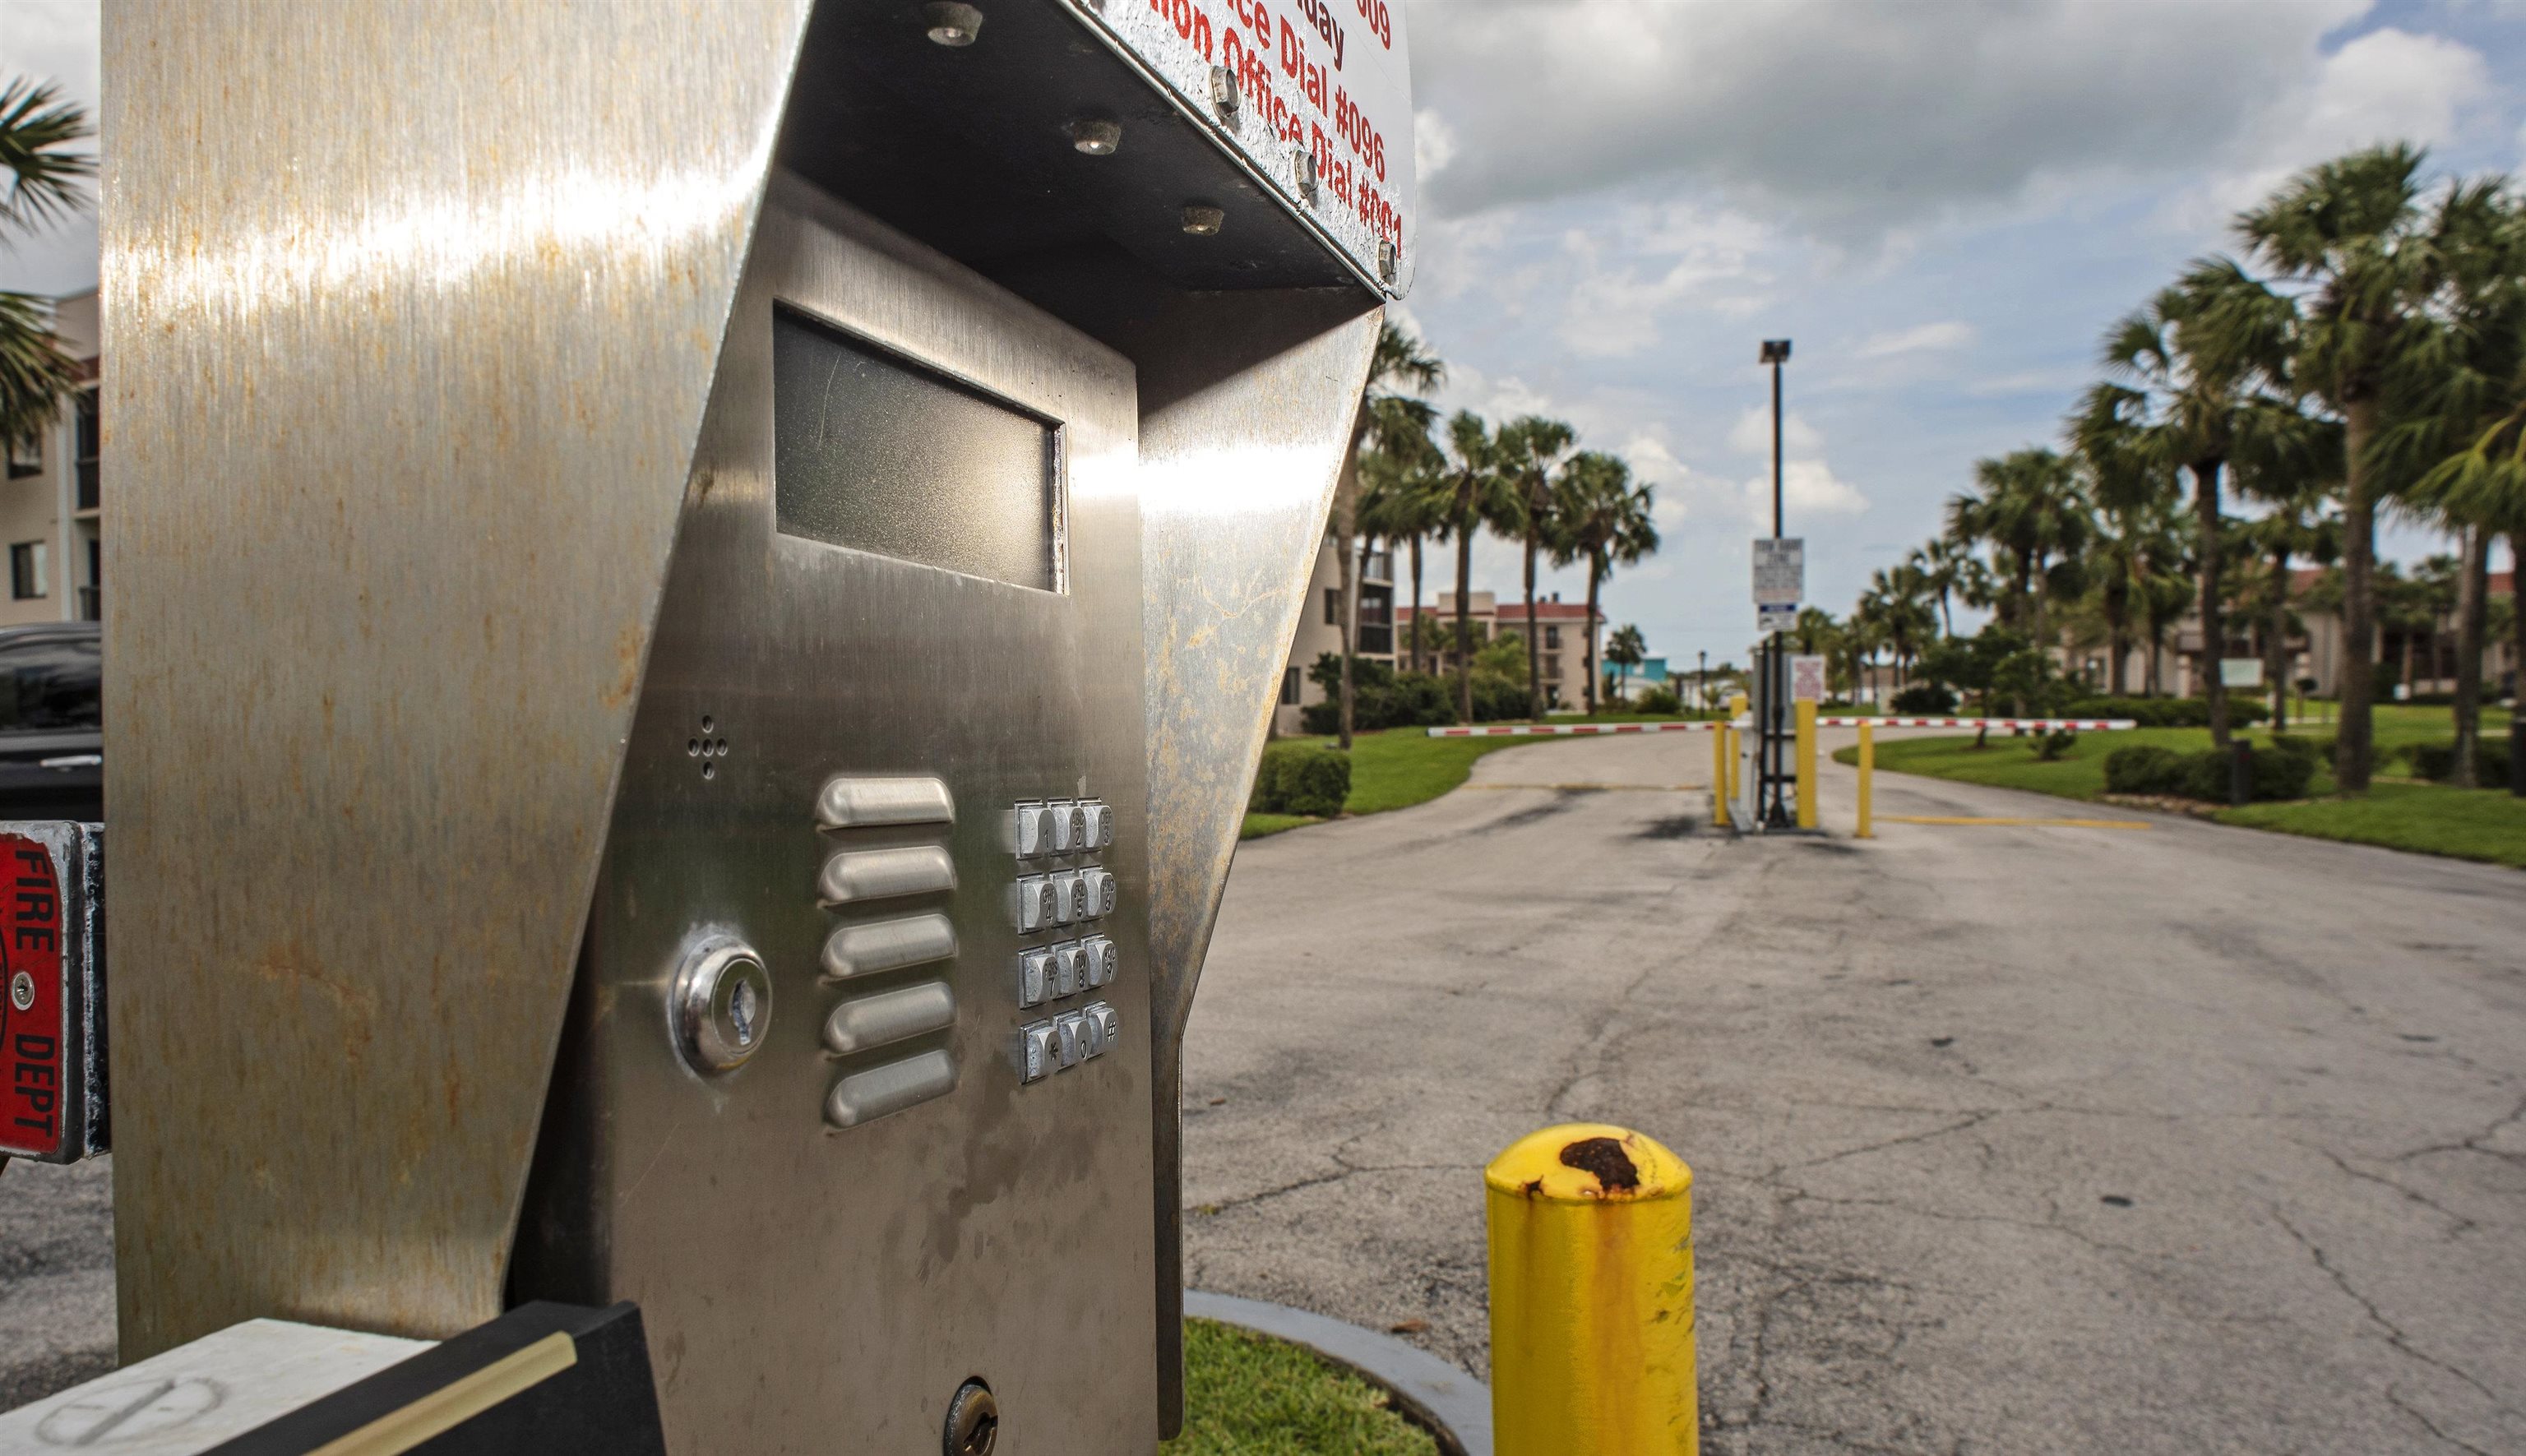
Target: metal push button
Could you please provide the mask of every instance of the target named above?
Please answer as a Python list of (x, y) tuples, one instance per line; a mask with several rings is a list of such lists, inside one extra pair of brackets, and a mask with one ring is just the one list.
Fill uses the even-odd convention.
[(1042, 1021), (1024, 1026), (1020, 1033), (1020, 1068), (1022, 1084), (1040, 1080), (1058, 1069), (1057, 1033), (1054, 1022)]
[(1099, 989), (1113, 982), (1119, 971), (1119, 951), (1110, 939), (1101, 935), (1087, 937), (1081, 945), (1084, 966), (1084, 982), (1089, 989)]
[(1084, 898), (1083, 918), (1101, 918), (1111, 915), (1118, 906), (1118, 887), (1114, 876), (1100, 868), (1090, 867), (1082, 872)]
[(1064, 925), (1071, 924), (1087, 917), (1086, 881), (1082, 871), (1059, 872), (1050, 877), (1054, 890), (1054, 923)]
[(1083, 1015), (1086, 1022), (1094, 1028), (1096, 1054), (1100, 1055), (1119, 1044), (1120, 1030), (1119, 1015), (1109, 1004), (1098, 1002), (1086, 1008)]
[(1081, 805), (1084, 827), (1082, 843), (1085, 850), (1093, 851), (1109, 847), (1114, 840), (1114, 815), (1110, 806), (1101, 801), (1086, 801)]
[(956, 887), (955, 870), (946, 850), (934, 844), (908, 847), (841, 852), (829, 857), (818, 879), (818, 892), (821, 902), (829, 907), (902, 896), (949, 891)]
[(1020, 858), (1036, 858), (1050, 853), (1054, 817), (1051, 808), (1042, 802), (1020, 802), (1014, 810), (1014, 833), (1015, 855)]
[(1077, 994), (1085, 985), (1086, 958), (1082, 952), (1082, 946), (1076, 942), (1065, 942), (1053, 947), (1051, 952), (1054, 971), (1055, 997), (1066, 997)]
[(1022, 952), (1018, 959), (1018, 1003), (1021, 1008), (1033, 1008), (1052, 997), (1054, 974), (1052, 952), (1038, 949)]
[(1056, 894), (1052, 877), (1033, 876), (1020, 879), (1016, 884), (1017, 899), (1016, 918), (1019, 929), (1023, 932), (1041, 931), (1056, 923)]
[(1056, 1046), (1059, 1068), (1067, 1070), (1085, 1060), (1086, 1055), (1084, 1012), (1073, 1011), (1055, 1018)]
[(816, 802), (819, 828), (830, 830), (876, 826), (954, 822), (953, 798), (944, 782), (935, 777), (860, 778), (836, 777), (823, 783)]
[(1056, 800), (1048, 804), (1052, 817), (1052, 845), (1054, 853), (1065, 854), (1078, 852), (1085, 836), (1086, 819), (1083, 809), (1076, 801)]

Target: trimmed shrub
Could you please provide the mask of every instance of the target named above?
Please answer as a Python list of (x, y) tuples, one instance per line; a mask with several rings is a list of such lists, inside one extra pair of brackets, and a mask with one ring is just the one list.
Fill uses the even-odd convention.
[(2115, 749), (2107, 755), (2103, 768), (2108, 792), (2128, 794), (2163, 794), (2183, 792), (2183, 756), (2160, 745), (2141, 744)]
[[(2256, 802), (2303, 798), (2317, 764), (2312, 756), (2284, 751), (2257, 751), (2250, 754), (2249, 800)], [(2177, 792), (2194, 799), (2216, 804), (2228, 804), (2232, 798), (2233, 752), (2211, 749), (2183, 758), (2184, 782)]]
[[(2061, 712), (2064, 717), (2130, 719), (2143, 728), (2207, 728), (2209, 719), (2207, 700), (2196, 697), (2185, 698), (2097, 697), (2073, 701)], [(2270, 716), (2267, 707), (2232, 693), (2229, 702), (2231, 727), (2247, 727), (2261, 723)]]
[(1957, 706), (1957, 696), (1945, 686), (1933, 682), (1911, 684), (1893, 695), (1890, 706), (1894, 714), (1899, 716), (1936, 716), (1952, 714)]
[(1682, 712), (1681, 698), (1674, 690), (1662, 686), (1655, 686), (1639, 693), (1632, 699), (1631, 706), (1636, 712), (1657, 715), (1673, 715)]
[[(2452, 740), (2443, 742), (2414, 744), (2404, 749), (2404, 755), (2415, 776), (2437, 782), (2449, 782), (2454, 778), (2455, 746)], [(2477, 742), (2476, 775), (2478, 786), (2503, 788), (2507, 786), (2508, 752), (2505, 736), (2486, 734)]]
[(2048, 762), (2057, 760), (2076, 744), (2077, 735), (2074, 730), (2060, 729), (2036, 734), (2035, 753), (2039, 761)]
[(1351, 767), (1346, 754), (1313, 743), (1282, 743), (1268, 745), (1262, 756), (1249, 805), (1251, 811), (1332, 819), (1340, 812), (1349, 790)]

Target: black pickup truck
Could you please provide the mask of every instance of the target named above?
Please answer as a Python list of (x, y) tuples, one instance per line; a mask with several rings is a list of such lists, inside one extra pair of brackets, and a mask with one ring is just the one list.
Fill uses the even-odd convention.
[(64, 623), (0, 628), (0, 819), (102, 821), (103, 767), (100, 701), (101, 662), (99, 626), (94, 623)]

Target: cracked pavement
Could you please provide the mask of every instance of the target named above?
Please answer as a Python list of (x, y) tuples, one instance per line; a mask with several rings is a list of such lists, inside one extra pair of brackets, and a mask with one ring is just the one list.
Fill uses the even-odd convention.
[[(2093, 806), (1902, 776), (1879, 777), (1880, 839), (1729, 840), (1701, 828), (1707, 798), (1655, 786), (1707, 781), (1708, 740), (1678, 735), (1541, 744), (1486, 757), (1470, 788), (1417, 809), (1300, 830), (1242, 846), (1195, 1007), (1187, 1062), (1187, 1276), (1196, 1286), (1288, 1303), (1406, 1336), (1480, 1375), (1486, 1367), (1481, 1165), (1521, 1134), (1556, 1121), (1614, 1121), (1663, 1139), (1694, 1167), (1703, 1448), (1726, 1452), (2512, 1452), (2526, 1441), (2526, 879), (2516, 872), (2145, 815), (2148, 829), (1884, 824), (1884, 816), (2102, 817)], [(1826, 766), (1824, 823), (1846, 833), (1852, 774)]]

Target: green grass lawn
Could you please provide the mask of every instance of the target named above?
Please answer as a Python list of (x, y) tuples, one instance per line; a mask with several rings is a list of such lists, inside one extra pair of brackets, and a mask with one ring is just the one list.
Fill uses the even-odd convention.
[[(2498, 790), (2466, 790), (2380, 776), (2366, 798), (2337, 798), (2328, 762), (2318, 768), (2307, 800), (2225, 810), (2215, 816), (2223, 823), (2526, 867), (2526, 802)], [(2082, 733), (2071, 750), (2050, 763), (2036, 758), (2033, 737), (2012, 738), (1996, 732), (1979, 751), (1971, 737), (1887, 738), (1877, 744), (1879, 768), (2091, 801), (2104, 793), (2103, 761), (2115, 748), (2152, 742), (2180, 752), (2198, 752), (2210, 746), (2207, 729), (2159, 728)], [(2405, 744), (2451, 739), (2450, 713), (2443, 707), (2379, 705), (2375, 720), (2379, 768), (2389, 774), (2401, 768), (2399, 752)], [(2504, 709), (2484, 714), (2484, 734), (2494, 742), (2507, 731)], [(2330, 737), (2332, 727), (2320, 724), (2304, 729), (2310, 737)], [(1844, 748), (1834, 755), (1840, 763), (1855, 763), (1856, 748)], [(2268, 737), (2258, 729), (2241, 735), (2258, 744)]]
[[(1433, 738), (1421, 728), (1355, 734), (1351, 756), (1352, 778), (1343, 812), (1350, 815), (1373, 814), (1416, 805), (1447, 793), (1465, 782), (1476, 760), (1501, 749), (1535, 743), (1580, 741), (1568, 735), (1513, 735)], [(1317, 821), (1296, 816), (1247, 813), (1240, 839), (1261, 837)], [(1331, 738), (1311, 740), (1331, 744)]]
[(1167, 1456), (1437, 1456), (1436, 1439), (1387, 1407), (1383, 1393), (1353, 1373), (1324, 1361), (1304, 1348), (1206, 1320), (1186, 1320), (1187, 1418), (1183, 1432), (1160, 1449)]

